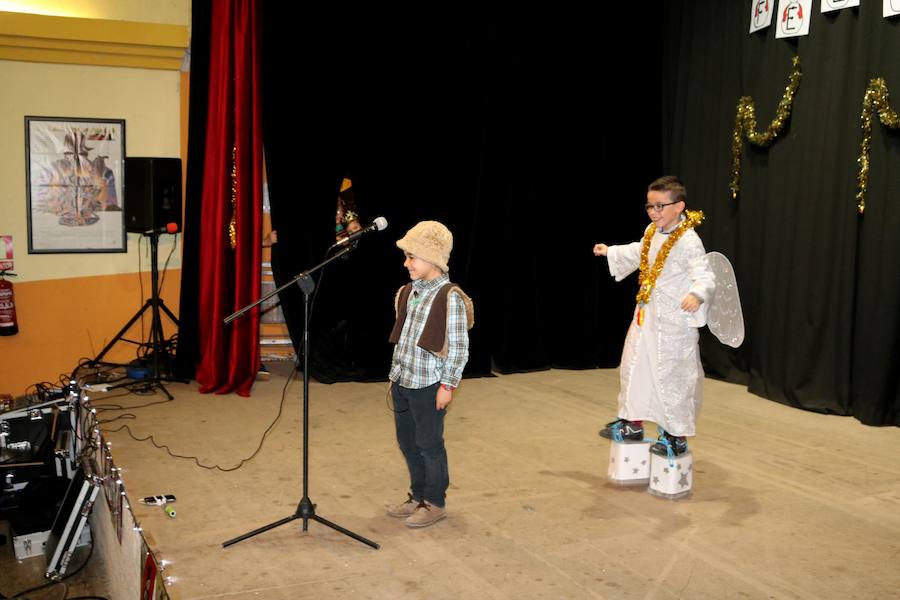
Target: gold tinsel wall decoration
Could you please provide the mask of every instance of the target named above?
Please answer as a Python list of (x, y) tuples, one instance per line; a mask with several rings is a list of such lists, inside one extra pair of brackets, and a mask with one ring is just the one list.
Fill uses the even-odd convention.
[(787, 86), (781, 99), (778, 104), (775, 117), (763, 133), (756, 130), (757, 125), (754, 102), (752, 97), (746, 96), (740, 98), (737, 105), (735, 124), (732, 139), (732, 171), (730, 185), (733, 198), (736, 198), (740, 188), (741, 166), (743, 145), (742, 141), (744, 137), (752, 144), (759, 147), (769, 147), (780, 134), (791, 114), (794, 96), (799, 86), (802, 75), (799, 56), (795, 56), (792, 60), (792, 67)]
[(232, 152), (231, 189), (231, 201), (232, 215), (229, 224), (228, 229), (230, 246), (232, 250), (236, 250), (236, 212), (237, 190), (237, 175), (236, 152), (236, 147), (233, 145)]
[(858, 213), (863, 214), (865, 207), (865, 198), (868, 184), (870, 161), (869, 156), (874, 116), (877, 115), (880, 122), (890, 129), (900, 129), (900, 120), (896, 111), (890, 107), (889, 92), (884, 78), (876, 78), (871, 80), (865, 92), (861, 120), (861, 127), (863, 135), (860, 150), (860, 155), (857, 161), (859, 166), (858, 183), (858, 192), (856, 196)]

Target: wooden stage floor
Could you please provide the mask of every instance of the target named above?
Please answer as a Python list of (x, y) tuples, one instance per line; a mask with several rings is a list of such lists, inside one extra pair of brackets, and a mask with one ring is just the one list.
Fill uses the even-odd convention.
[[(127, 408), (148, 403), (148, 397), (91, 398), (95, 405), (118, 404), (125, 408), (100, 413), (105, 420), (128, 412), (136, 416), (103, 425), (135, 514), (152, 549), (167, 562), (168, 592), (173, 599), (531, 599), (795, 599), (900, 597), (900, 429), (866, 427), (854, 419), (800, 411), (751, 395), (743, 387), (706, 379), (705, 402), (691, 448), (694, 455), (693, 495), (683, 500), (663, 500), (641, 490), (613, 486), (606, 480), (610, 443), (597, 436), (598, 427), (615, 417), (618, 370), (552, 371), (465, 380), (447, 416), (445, 433), (451, 473), (447, 520), (417, 531), (384, 514), (384, 505), (405, 498), (407, 475), (394, 436), (385, 383), (312, 384), (310, 389), (309, 490), (318, 515), (381, 544), (378, 551), (312, 520), (305, 534), (299, 519), (223, 549), (222, 542), (295, 513), (302, 494), (301, 381), (288, 385), (283, 413), (257, 455), (235, 471), (207, 470), (114, 429), (126, 424), (138, 438), (150, 435), (179, 455), (196, 456), (202, 464), (232, 468), (254, 453), (267, 426), (276, 418), (286, 378), (275, 366), (271, 380), (257, 383), (251, 397), (199, 395), (194, 384), (170, 384), (175, 401), (132, 410)], [(137, 503), (138, 498), (158, 494), (175, 494), (177, 517)]]

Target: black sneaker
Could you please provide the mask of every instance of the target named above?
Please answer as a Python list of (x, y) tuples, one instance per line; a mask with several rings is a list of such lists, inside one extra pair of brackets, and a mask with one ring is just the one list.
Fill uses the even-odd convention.
[(642, 425), (623, 419), (619, 419), (608, 424), (598, 432), (600, 436), (617, 442), (630, 441), (642, 441), (644, 436), (644, 431)]
[(662, 431), (656, 443), (651, 446), (650, 452), (662, 456), (668, 456), (671, 450), (672, 456), (678, 456), (687, 452), (687, 444), (685, 436), (674, 436), (664, 431)]

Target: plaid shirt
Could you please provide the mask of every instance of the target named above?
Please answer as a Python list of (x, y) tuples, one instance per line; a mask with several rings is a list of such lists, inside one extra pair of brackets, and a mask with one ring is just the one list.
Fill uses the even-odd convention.
[(407, 304), (407, 315), (398, 343), (395, 345), (389, 379), (405, 388), (420, 389), (439, 382), (454, 387), (459, 385), (463, 369), (468, 359), (468, 344), (467, 321), (464, 303), (457, 293), (448, 294), (447, 327), (447, 337), (448, 357), (441, 358), (417, 346), (437, 291), (449, 281), (449, 276), (444, 274), (432, 280), (415, 280)]

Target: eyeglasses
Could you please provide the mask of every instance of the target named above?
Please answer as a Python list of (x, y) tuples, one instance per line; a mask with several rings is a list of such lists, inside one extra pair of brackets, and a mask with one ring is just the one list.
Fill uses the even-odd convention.
[(661, 213), (664, 208), (671, 205), (676, 204), (682, 200), (677, 201), (663, 204), (645, 204), (645, 208), (647, 212), (653, 211), (657, 213)]

